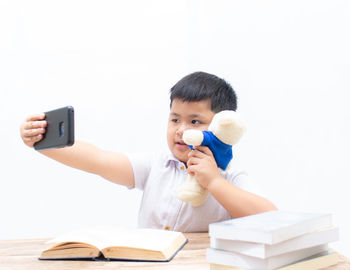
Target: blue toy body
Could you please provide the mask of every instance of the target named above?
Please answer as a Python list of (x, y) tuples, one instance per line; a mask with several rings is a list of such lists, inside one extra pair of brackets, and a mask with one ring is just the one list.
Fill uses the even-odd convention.
[[(218, 167), (222, 169), (222, 170), (226, 170), (227, 167), (233, 157), (232, 146), (224, 143), (217, 138), (211, 131), (202, 131), (203, 133), (203, 141), (200, 146), (207, 146), (212, 152), (216, 161)], [(193, 150), (193, 146), (189, 146), (192, 150)]]

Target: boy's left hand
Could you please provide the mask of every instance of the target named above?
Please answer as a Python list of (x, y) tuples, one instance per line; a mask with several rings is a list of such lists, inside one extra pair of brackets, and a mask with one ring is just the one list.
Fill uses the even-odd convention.
[(207, 188), (210, 183), (217, 178), (221, 177), (214, 157), (211, 151), (208, 147), (204, 146), (193, 147), (195, 149), (188, 154), (189, 160), (188, 158), (187, 165), (188, 169), (187, 170), (190, 175), (195, 177), (198, 182), (203, 188)]

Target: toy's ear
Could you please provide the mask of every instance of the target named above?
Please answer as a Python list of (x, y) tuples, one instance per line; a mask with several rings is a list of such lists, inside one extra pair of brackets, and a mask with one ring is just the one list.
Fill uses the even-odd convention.
[(213, 134), (217, 137), (223, 142), (230, 145), (236, 144), (239, 141), (246, 129), (244, 123), (238, 113), (234, 111), (226, 110), (227, 111), (222, 111), (218, 113), (214, 116), (212, 121), (208, 129), (213, 132)]

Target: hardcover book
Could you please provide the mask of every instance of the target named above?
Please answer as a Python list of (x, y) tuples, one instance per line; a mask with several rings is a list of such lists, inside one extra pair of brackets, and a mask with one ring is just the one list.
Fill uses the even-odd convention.
[(274, 256), (296, 250), (298, 250), (318, 245), (326, 244), (332, 242), (339, 240), (339, 229), (334, 227), (329, 227), (309, 233), (272, 245), (261, 243), (231, 240), (216, 238), (210, 238), (210, 247), (216, 249), (236, 252), (241, 254), (260, 258), (264, 259), (265, 258)]
[(328, 250), (328, 245), (321, 245), (309, 248), (291, 252), (263, 259), (226, 251), (213, 249), (211, 248), (207, 249), (207, 262), (214, 264), (220, 264), (224, 265), (237, 267), (254, 270), (262, 270), (260, 269), (270, 270), (274, 269), (293, 263), (297, 261), (314, 255), (318, 253), (323, 252)]
[[(325, 251), (295, 262), (291, 264), (275, 269), (278, 270), (316, 270), (323, 269), (330, 266), (334, 265), (338, 263), (338, 255), (336, 252), (330, 251)], [(246, 269), (242, 268), (232, 266), (216, 264), (211, 264), (210, 266), (210, 270), (244, 270)]]
[(121, 260), (144, 261), (170, 261), (176, 254), (187, 242), (185, 236), (180, 232), (151, 229), (131, 229), (116, 227), (98, 227), (100, 228), (86, 229), (67, 233), (47, 242), (53, 245), (41, 253), (40, 260), (75, 260), (79, 259), (86, 260)]
[(277, 210), (258, 214), (211, 224), (209, 226), (209, 233), (210, 237), (216, 238), (236, 240), (269, 244), (276, 244), (290, 239), (325, 227), (332, 226), (332, 221), (331, 214), (323, 213), (303, 213)]

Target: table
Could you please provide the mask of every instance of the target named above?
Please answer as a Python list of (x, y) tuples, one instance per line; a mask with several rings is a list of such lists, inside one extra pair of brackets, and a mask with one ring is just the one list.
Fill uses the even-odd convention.
[[(209, 240), (208, 233), (186, 233), (185, 235), (189, 240), (188, 244), (181, 250), (171, 262), (165, 263), (126, 262), (113, 261), (109, 262), (93, 261), (42, 261), (38, 260), (40, 253), (50, 246), (46, 244), (47, 239), (8, 240), (0, 240), (0, 269), (5, 270), (9, 269), (14, 270), (56, 270), (99, 269), (103, 270), (116, 269), (127, 269), (125, 270), (142, 269), (148, 270), (157, 269), (174, 269), (209, 270), (210, 267), (205, 258), (206, 248), (209, 247)], [(350, 260), (339, 254), (339, 261), (337, 265), (326, 268), (328, 270), (350, 270)]]

